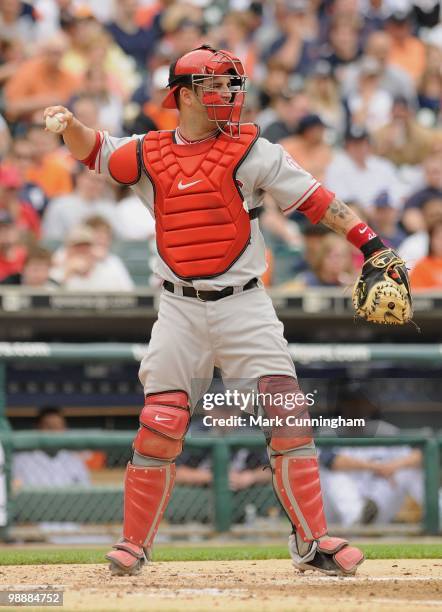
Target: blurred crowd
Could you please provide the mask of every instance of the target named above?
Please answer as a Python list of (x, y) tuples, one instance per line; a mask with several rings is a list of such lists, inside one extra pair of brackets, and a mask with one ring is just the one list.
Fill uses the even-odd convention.
[[(360, 213), (380, 235), (408, 261), (413, 289), (442, 289), (442, 15), (441, 0), (123, 0), (104, 2), (97, 0), (0, 0), (0, 283), (75, 290), (131, 291), (135, 285), (124, 260), (112, 252), (115, 244), (143, 240), (154, 245), (154, 224), (138, 199), (101, 176), (94, 175), (72, 159), (58, 135), (45, 131), (42, 116), (44, 107), (55, 104), (67, 105), (84, 124), (120, 136), (144, 133), (153, 129), (173, 129), (177, 123), (176, 111), (161, 109), (171, 61), (203, 43), (231, 50), (243, 60), (249, 77), (247, 104), (242, 120), (258, 122), (264, 137), (283, 146), (296, 161)], [(260, 221), (268, 242), (269, 269), (264, 283), (292, 288), (350, 285), (361, 263), (360, 255), (345, 240), (309, 223), (296, 212), (285, 218), (269, 198)]]

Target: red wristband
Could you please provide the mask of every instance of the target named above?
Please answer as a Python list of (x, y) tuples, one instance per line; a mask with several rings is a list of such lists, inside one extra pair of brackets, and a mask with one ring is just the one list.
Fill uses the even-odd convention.
[(374, 238), (378, 237), (377, 236), (376, 232), (366, 224), (362, 222), (360, 222), (349, 231), (346, 236), (347, 240), (357, 248), (361, 249), (360, 248)]

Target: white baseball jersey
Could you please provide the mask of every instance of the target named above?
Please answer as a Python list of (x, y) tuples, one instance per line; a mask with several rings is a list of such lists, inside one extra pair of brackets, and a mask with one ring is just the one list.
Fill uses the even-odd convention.
[[(271, 195), (284, 213), (292, 211), (300, 206), (320, 187), (320, 183), (298, 165), (280, 145), (273, 144), (263, 138), (258, 138), (248, 155), (243, 161), (237, 172), (236, 178), (241, 184), (241, 189), (249, 210), (262, 205), (265, 191)], [(177, 277), (161, 258), (157, 257), (154, 266), (154, 273), (162, 279), (181, 285), (193, 286), (196, 290), (218, 290), (228, 286), (242, 286), (255, 277), (261, 277), (266, 268), (264, 239), (260, 231), (258, 218), (251, 221), (251, 243), (227, 272), (215, 278), (195, 280), (189, 283)], [(108, 165), (109, 158), (113, 151), (132, 140), (143, 137), (139, 135), (123, 138), (112, 137), (106, 132), (100, 132), (101, 146), (96, 157), (94, 168), (97, 173), (109, 174)], [(154, 192), (152, 183), (144, 172), (138, 183), (132, 186), (133, 190), (154, 217)], [(183, 144), (176, 132), (175, 137), (177, 144)]]

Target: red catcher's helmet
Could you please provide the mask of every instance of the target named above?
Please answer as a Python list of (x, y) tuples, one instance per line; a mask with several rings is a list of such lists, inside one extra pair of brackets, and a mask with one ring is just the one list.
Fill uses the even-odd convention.
[[(163, 107), (177, 109), (176, 95), (182, 85), (190, 87), (194, 92), (196, 87), (202, 87), (201, 102), (207, 110), (209, 119), (215, 122), (220, 130), (231, 136), (239, 135), (241, 111), (244, 103), (246, 77), (243, 64), (240, 59), (229, 52), (224, 50), (215, 50), (206, 44), (182, 56), (170, 66), (168, 87), (171, 89), (162, 104)], [(230, 76), (230, 99), (227, 103), (214, 86), (214, 79), (218, 76)]]

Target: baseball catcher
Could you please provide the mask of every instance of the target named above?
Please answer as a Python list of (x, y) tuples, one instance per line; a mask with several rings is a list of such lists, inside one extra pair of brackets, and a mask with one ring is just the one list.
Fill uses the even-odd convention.
[[(257, 219), (265, 191), (270, 194), (283, 212), (300, 211), (313, 223), (321, 222), (362, 250), (367, 260), (354, 296), (358, 314), (368, 320), (390, 323), (404, 321), (412, 314), (406, 272), (402, 263), (360, 218), (293, 160), (281, 147), (259, 137), (259, 127), (239, 121), (245, 97), (246, 77), (242, 61), (231, 53), (204, 45), (180, 57), (170, 68), (169, 90), (163, 105), (179, 111), (179, 127), (172, 131), (156, 131), (121, 139), (83, 125), (64, 106), (46, 108), (45, 117), (58, 117), (65, 143), (73, 155), (95, 172), (104, 173), (132, 189), (155, 218), (158, 257), (154, 271), (162, 280), (159, 312), (139, 374), (146, 395), (125, 478), (123, 535), (107, 555), (112, 573), (119, 575), (136, 574), (143, 567), (174, 486), (176, 456), (180, 453), (195, 403), (191, 381), (200, 381), (199, 397), (207, 391), (216, 365), (226, 380), (242, 378), (255, 381), (256, 389), (275, 401), (264, 407), (271, 414), (278, 410), (276, 397), (285, 399), (300, 393), (296, 372), (279, 320), (260, 280), (266, 267), (264, 243)], [(267, 445), (275, 492), (291, 524), (289, 547), (295, 568), (335, 575), (353, 575), (363, 559), (363, 553), (343, 539), (328, 536), (323, 507), (318, 462), (311, 432), (286, 429), (268, 434)], [(298, 413), (307, 416), (306, 406), (299, 406)]]

